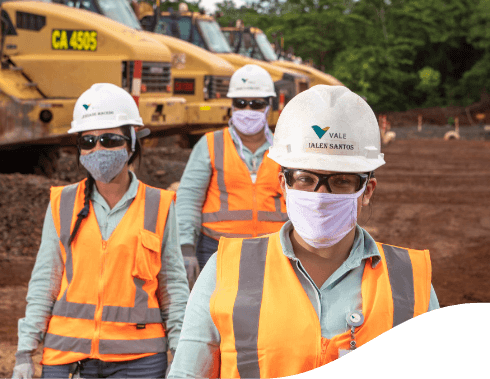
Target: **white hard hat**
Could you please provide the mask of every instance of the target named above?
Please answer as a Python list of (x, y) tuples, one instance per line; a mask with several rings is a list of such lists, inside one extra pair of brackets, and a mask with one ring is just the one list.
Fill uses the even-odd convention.
[(274, 84), (270, 75), (265, 69), (257, 65), (251, 64), (247, 64), (239, 69), (232, 75), (227, 96), (229, 98), (255, 98), (276, 97), (276, 93), (274, 89)]
[(273, 141), (268, 156), (282, 166), (291, 168), (321, 170), (339, 172), (370, 172), (385, 164), (384, 156), (380, 151), (380, 134), (377, 120), (370, 106), (359, 96), (343, 86), (316, 85), (293, 98), (284, 108), (278, 120)]
[(133, 125), (144, 126), (143, 121), (140, 116), (138, 108), (132, 96), (127, 92), (121, 88), (113, 84), (107, 83), (97, 83), (83, 93), (78, 99), (75, 105), (71, 124), (71, 128), (67, 133), (74, 133), (95, 130), (113, 128), (128, 125)]

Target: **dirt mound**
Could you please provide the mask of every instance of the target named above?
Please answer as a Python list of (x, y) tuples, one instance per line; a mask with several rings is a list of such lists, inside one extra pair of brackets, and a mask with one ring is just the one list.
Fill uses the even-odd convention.
[(2, 216), (0, 219), (0, 252), (8, 256), (32, 256), (36, 255), (40, 242), (41, 233), (43, 222), (49, 199), (49, 190), (51, 186), (67, 185), (67, 182), (59, 180), (48, 179), (44, 177), (33, 175), (9, 174), (0, 174), (0, 213)]

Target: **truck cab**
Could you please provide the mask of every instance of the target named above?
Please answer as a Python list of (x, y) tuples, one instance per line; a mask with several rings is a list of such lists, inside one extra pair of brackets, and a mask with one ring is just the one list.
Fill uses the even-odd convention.
[(235, 53), (248, 57), (268, 62), (273, 65), (289, 69), (308, 76), (310, 80), (310, 85), (313, 86), (318, 84), (333, 85), (343, 85), (341, 82), (332, 76), (305, 64), (279, 58), (271, 44), (261, 29), (254, 27), (249, 27), (245, 28), (240, 26), (239, 22), (237, 27), (222, 27), (221, 30)]

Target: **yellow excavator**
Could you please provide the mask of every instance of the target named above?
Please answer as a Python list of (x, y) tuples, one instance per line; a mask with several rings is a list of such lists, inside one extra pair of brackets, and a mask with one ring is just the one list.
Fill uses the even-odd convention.
[(175, 37), (205, 49), (232, 64), (235, 70), (247, 64), (256, 64), (267, 70), (273, 79), (278, 96), (273, 99), (272, 111), (269, 116), (269, 125), (274, 126), (284, 105), (297, 94), (309, 88), (310, 82), (308, 76), (289, 69), (233, 53), (219, 26), (213, 17), (199, 12), (190, 12), (185, 2), (178, 5), (179, 9), (157, 13), (158, 6), (153, 6), (146, 2), (139, 2), (137, 14), (144, 29), (160, 34)]
[[(235, 68), (225, 60), (191, 43), (167, 35), (143, 31), (133, 10), (126, 0), (51, 0), (74, 8), (88, 10), (105, 16), (119, 22), (156, 40), (169, 49), (172, 55), (173, 94), (186, 99), (186, 124), (179, 132), (186, 137), (191, 145), (205, 132), (226, 126), (228, 122), (231, 108), (231, 100), (226, 97), (231, 76)], [(153, 8), (148, 4), (149, 8), (153, 13)]]
[(268, 62), (273, 65), (283, 67), (307, 75), (310, 79), (310, 86), (319, 84), (334, 85), (343, 85), (341, 82), (332, 76), (312, 67), (308, 65), (286, 60), (280, 60), (276, 54), (275, 50), (270, 43), (263, 31), (255, 27), (250, 27), (244, 28), (241, 20), (237, 20), (236, 27), (222, 27), (221, 29), (228, 41), (234, 52), (241, 55)]
[(172, 55), (169, 49), (149, 36), (105, 17), (89, 12), (39, 1), (0, 1), (1, 24), (0, 49), (1, 62), (0, 71), (0, 162), (3, 172), (26, 172), (51, 174), (55, 169), (58, 147), (73, 144), (75, 136), (66, 134), (72, 120), (73, 108), (77, 98), (95, 82), (108, 82), (120, 86), (139, 98), (139, 108), (145, 125), (156, 132), (186, 127), (186, 100), (182, 97), (174, 97), (172, 93)]

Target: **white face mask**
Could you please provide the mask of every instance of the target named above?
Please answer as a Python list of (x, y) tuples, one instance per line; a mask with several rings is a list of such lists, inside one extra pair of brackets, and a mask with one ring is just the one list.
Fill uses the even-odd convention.
[(363, 194), (365, 187), (353, 194), (338, 194), (311, 192), (291, 189), (286, 186), (286, 205), (288, 215), (296, 231), (307, 244), (316, 248), (326, 248), (334, 245), (344, 238), (356, 225), (357, 217), (357, 199)]
[(267, 106), (264, 112), (253, 110), (234, 110), (231, 118), (233, 125), (242, 133), (246, 135), (252, 135), (256, 134), (262, 130), (267, 124), (267, 114), (269, 107)]

